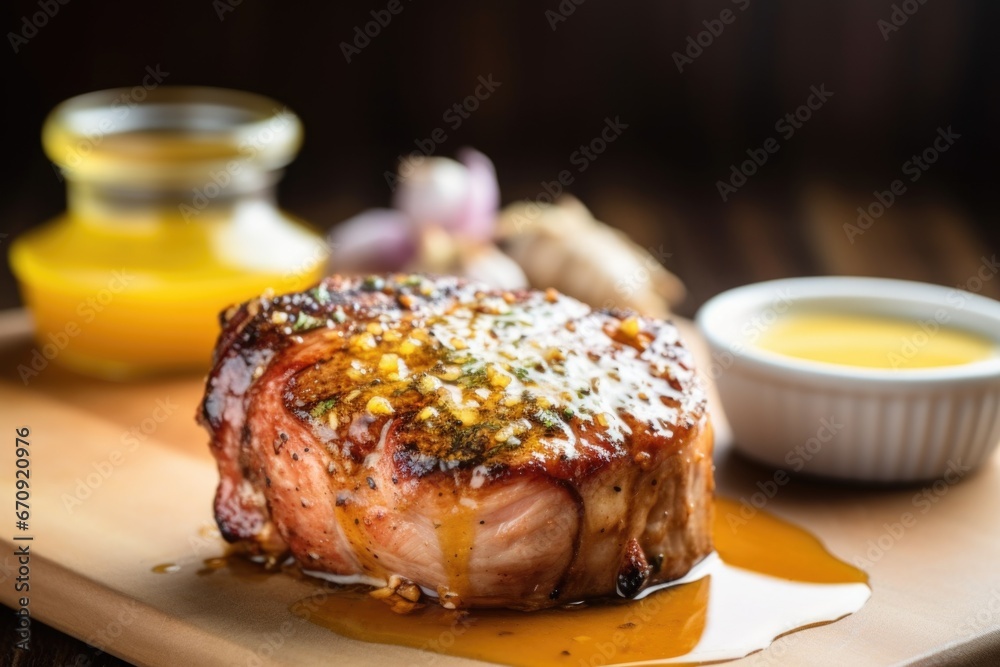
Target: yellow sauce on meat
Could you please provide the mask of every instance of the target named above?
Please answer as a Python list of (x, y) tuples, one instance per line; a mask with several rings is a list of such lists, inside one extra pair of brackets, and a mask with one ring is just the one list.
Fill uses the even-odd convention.
[[(290, 608), (296, 615), (352, 639), (399, 645), (502, 664), (548, 666), (633, 663), (640, 661), (695, 663), (740, 657), (765, 647), (772, 639), (793, 629), (831, 622), (859, 609), (870, 595), (866, 574), (831, 555), (814, 536), (795, 526), (760, 511), (748, 514), (736, 501), (717, 499), (714, 534), (717, 551), (677, 584), (663, 586), (639, 600), (595, 602), (533, 612), (502, 610), (451, 611), (433, 603), (408, 614), (396, 614), (361, 587), (331, 587), (329, 591), (297, 602)], [(766, 628), (766, 640), (762, 640), (761, 629)]]
[(762, 349), (792, 357), (834, 364), (885, 369), (916, 369), (962, 365), (997, 356), (998, 344), (994, 340), (949, 326), (933, 317), (921, 321), (890, 318), (865, 314), (802, 312), (780, 318), (762, 334), (756, 345)]

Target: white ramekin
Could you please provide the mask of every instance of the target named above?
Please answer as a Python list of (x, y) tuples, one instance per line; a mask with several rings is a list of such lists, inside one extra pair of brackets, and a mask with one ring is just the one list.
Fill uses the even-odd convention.
[[(734, 433), (734, 446), (748, 456), (772, 466), (819, 475), (861, 481), (912, 481), (961, 475), (986, 460), (1000, 441), (1000, 356), (958, 366), (921, 369), (877, 369), (828, 364), (785, 356), (761, 349), (754, 344), (779, 316), (803, 307), (913, 319), (924, 323), (923, 336), (932, 336), (937, 324), (979, 333), (1000, 343), (1000, 302), (956, 289), (906, 281), (851, 277), (818, 277), (768, 281), (727, 291), (713, 298), (700, 309), (696, 321), (710, 348), (712, 362), (706, 373), (717, 385), (724, 411)], [(918, 332), (910, 342), (916, 346), (927, 342)]]

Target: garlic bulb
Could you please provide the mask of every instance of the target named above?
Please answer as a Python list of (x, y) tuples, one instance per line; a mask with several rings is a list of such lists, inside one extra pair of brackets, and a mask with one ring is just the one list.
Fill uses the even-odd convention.
[(469, 148), (459, 153), (461, 162), (439, 157), (414, 158), (401, 164), (399, 170), (400, 178), (393, 200), (394, 207), (409, 217), (416, 227), (437, 226), (459, 236), (483, 241), (492, 239), (499, 202), (499, 189), (493, 164), (485, 155)]

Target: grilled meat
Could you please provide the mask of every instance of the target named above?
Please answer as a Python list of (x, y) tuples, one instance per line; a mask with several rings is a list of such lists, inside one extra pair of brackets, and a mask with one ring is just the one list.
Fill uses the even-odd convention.
[(632, 597), (649, 584), (679, 578), (711, 550), (712, 439), (703, 392), (673, 325), (624, 312), (598, 311), (553, 291), (500, 292), (451, 278), (395, 275), (358, 278), (332, 276), (307, 292), (256, 299), (226, 312), (199, 419), (208, 430), (221, 477), (214, 506), (223, 536), (263, 554), (291, 554), (304, 569), (379, 586), (412, 582), (450, 608), (489, 606), (534, 609), (600, 596)]

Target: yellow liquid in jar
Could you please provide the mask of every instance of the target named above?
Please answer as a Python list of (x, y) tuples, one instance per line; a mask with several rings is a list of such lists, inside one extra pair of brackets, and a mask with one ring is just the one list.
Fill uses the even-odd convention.
[(942, 324), (932, 318), (921, 321), (891, 318), (864, 314), (805, 312), (790, 314), (776, 321), (758, 340), (757, 347), (791, 357), (840, 365), (889, 369), (915, 369), (963, 365), (997, 356), (998, 346), (996, 341)]
[(25, 362), (25, 367), (41, 373), (48, 360), (89, 374), (110, 377), (128, 377), (171, 370), (205, 368), (209, 363), (219, 329), (218, 314), (229, 306), (273, 289), (277, 293), (302, 289), (320, 280), (327, 255), (320, 237), (265, 204), (258, 211), (252, 201), (223, 216), (204, 215), (188, 221), (172, 211), (160, 211), (154, 217), (110, 221), (97, 217), (63, 216), (18, 238), (11, 251), (11, 264), (19, 280), (23, 297), (34, 316), (37, 342), (35, 354)]
[(273, 195), (282, 168), (293, 159), (301, 142), (301, 124), (296, 115), (274, 100), (249, 93), (215, 88), (162, 86), (149, 91), (139, 103), (122, 104), (129, 91), (121, 89), (92, 92), (67, 100), (53, 109), (43, 125), (42, 142), (46, 153), (67, 181), (67, 213), (19, 237), (10, 249), (10, 263), (35, 322), (36, 345), (17, 371), (26, 384), (52, 362), (92, 375), (117, 378), (208, 367), (219, 328), (218, 312), (269, 290), (280, 293), (302, 289), (320, 279), (328, 254), (321, 238), (276, 208)]

